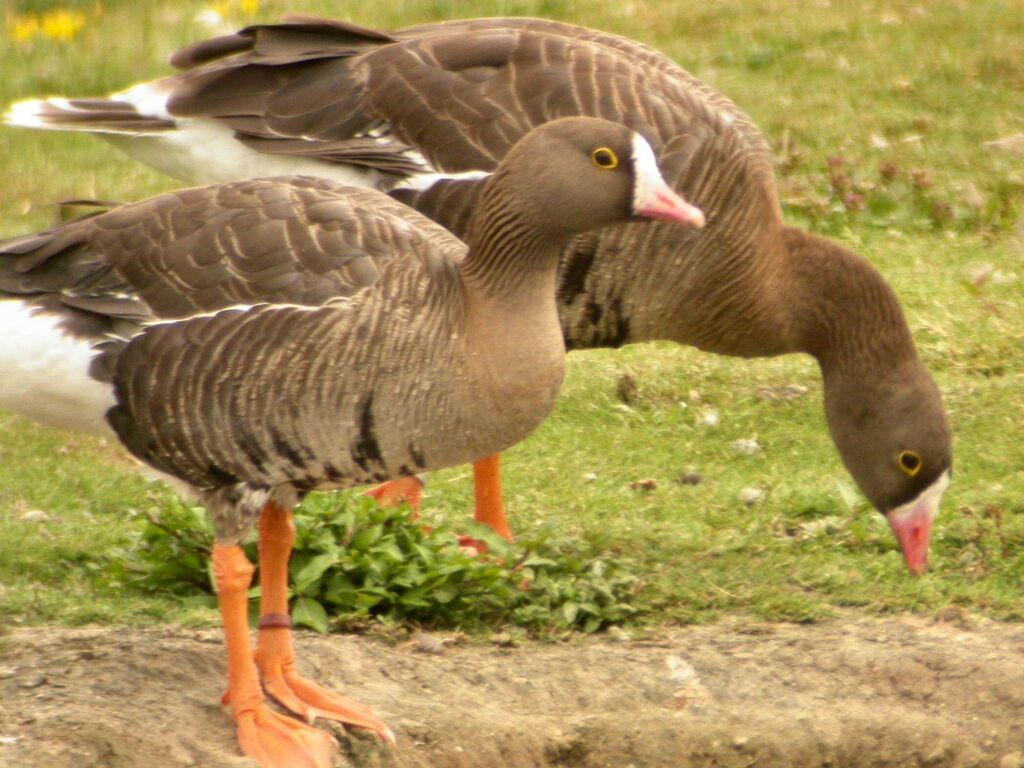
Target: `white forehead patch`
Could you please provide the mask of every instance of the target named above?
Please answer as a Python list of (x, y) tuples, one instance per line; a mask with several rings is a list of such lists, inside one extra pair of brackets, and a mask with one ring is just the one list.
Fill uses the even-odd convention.
[(926, 488), (914, 499), (894, 509), (889, 515), (890, 519), (894, 517), (898, 518), (903, 515), (907, 515), (923, 505), (932, 520), (936, 515), (943, 495), (951, 480), (951, 471), (947, 469), (930, 485)]
[(664, 185), (652, 146), (638, 133), (634, 133), (632, 141), (632, 159), (634, 171), (634, 200), (644, 200), (647, 191), (654, 187)]

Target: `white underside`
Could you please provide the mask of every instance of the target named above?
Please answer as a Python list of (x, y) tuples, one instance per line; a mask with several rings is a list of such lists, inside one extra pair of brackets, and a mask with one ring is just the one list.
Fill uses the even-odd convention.
[[(376, 170), (320, 161), (315, 159), (262, 153), (249, 148), (235, 139), (232, 130), (214, 120), (201, 118), (173, 118), (166, 111), (167, 92), (160, 81), (139, 84), (109, 98), (132, 104), (141, 116), (175, 120), (177, 130), (132, 133), (99, 129), (82, 122), (79, 130), (93, 133), (105, 139), (134, 159), (186, 183), (198, 185), (227, 182), (265, 176), (304, 175), (319, 176), (355, 186), (376, 188), (383, 178)], [(74, 126), (47, 123), (39, 116), (46, 101), (65, 111), (75, 111), (69, 100), (57, 96), (46, 99), (32, 99), (14, 103), (4, 117), (8, 124), (40, 129), (75, 130)]]
[[(250, 178), (291, 175), (307, 175), (327, 178), (342, 184), (379, 189), (394, 183), (394, 179), (369, 168), (294, 156), (263, 153), (248, 147), (236, 139), (232, 130), (213, 119), (172, 117), (166, 110), (167, 86), (160, 80), (139, 84), (113, 95), (110, 99), (131, 104), (139, 115), (174, 121), (177, 127), (173, 130), (132, 133), (120, 130), (98, 128), (86, 122), (75, 124), (48, 124), (41, 116), (47, 103), (67, 112), (77, 111), (70, 100), (59, 97), (23, 100), (12, 105), (4, 117), (8, 124), (46, 130), (79, 130), (92, 133), (106, 140), (135, 160), (188, 184), (201, 185), (236, 181)], [(423, 165), (423, 173), (411, 175), (398, 184), (398, 188), (422, 191), (441, 180), (475, 180), (488, 176), (490, 172), (474, 171), (451, 174), (435, 173), (420, 153), (413, 151), (408, 154)], [(387, 131), (378, 128), (379, 142), (388, 143)]]
[(252, 149), (234, 139), (233, 132), (215, 121), (203, 119), (178, 119), (179, 130), (159, 134), (131, 135), (107, 133), (100, 135), (132, 158), (174, 178), (195, 185), (231, 182), (250, 178), (293, 175), (323, 176), (339, 183), (362, 187), (376, 188), (383, 177), (375, 170), (291, 156), (266, 154)]
[(58, 316), (33, 310), (22, 300), (9, 299), (0, 301), (0, 407), (46, 425), (110, 437), (112, 432), (105, 419), (106, 412), (115, 403), (111, 386), (89, 377), (89, 366), (96, 353), (89, 341), (72, 337), (60, 328)]
[(140, 114), (174, 120), (179, 128), (175, 131), (139, 136), (107, 134), (102, 136), (131, 157), (166, 174), (192, 184), (206, 184), (227, 182), (259, 177), (289, 175), (311, 175), (329, 178), (340, 183), (363, 187), (377, 187), (382, 175), (370, 169), (324, 162), (314, 159), (264, 153), (251, 149), (235, 139), (233, 131), (215, 120), (199, 118), (175, 118), (170, 116), (166, 107), (168, 93), (159, 80), (153, 83), (141, 83), (112, 97), (132, 104)]

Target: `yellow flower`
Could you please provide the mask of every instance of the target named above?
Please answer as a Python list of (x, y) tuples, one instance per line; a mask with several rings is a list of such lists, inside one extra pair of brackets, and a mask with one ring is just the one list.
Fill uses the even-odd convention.
[(8, 38), (14, 42), (25, 42), (30, 40), (39, 32), (39, 21), (35, 16), (29, 15), (22, 16), (14, 15), (8, 17), (7, 21), (8, 29)]
[(84, 14), (77, 12), (70, 12), (66, 10), (55, 10), (44, 15), (41, 22), (41, 34), (45, 37), (56, 40), (65, 41), (72, 39), (85, 22)]
[(260, 0), (240, 0), (239, 5), (243, 12), (248, 15), (254, 15), (259, 11), (260, 5)]

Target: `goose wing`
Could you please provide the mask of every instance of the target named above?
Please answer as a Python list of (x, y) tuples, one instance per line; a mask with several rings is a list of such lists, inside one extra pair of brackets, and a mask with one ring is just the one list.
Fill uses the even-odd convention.
[(385, 263), (400, 255), (439, 265), (461, 257), (463, 245), (438, 225), (379, 192), (342, 186), (323, 179), (293, 177), (253, 180), (182, 190), (126, 205), (45, 231), (0, 242), (0, 294), (58, 304), (114, 320), (143, 321), (179, 318), (234, 305), (264, 302), (317, 305), (335, 297), (349, 295), (376, 282)]
[(370, 166), (399, 177), (431, 172), (454, 173), (492, 169), (515, 141), (538, 124), (569, 115), (590, 115), (621, 122), (645, 134), (657, 146), (667, 178), (684, 160), (671, 154), (692, 155), (696, 145), (731, 156), (743, 152), (749, 171), (771, 184), (771, 155), (762, 135), (734, 104), (649, 47), (621, 37), (568, 24), (536, 19), (483, 19), (423, 25), (387, 34), (345, 23), (309, 17), (291, 17), (283, 23), (251, 26), (233, 35), (201, 42), (176, 54), (172, 62), (185, 69), (174, 85), (167, 107), (174, 116), (214, 118), (233, 128), (239, 141), (264, 152)]

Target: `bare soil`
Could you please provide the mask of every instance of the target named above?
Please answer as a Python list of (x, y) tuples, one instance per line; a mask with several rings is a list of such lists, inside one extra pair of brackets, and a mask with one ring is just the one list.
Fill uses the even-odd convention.
[[(340, 735), (338, 765), (425, 768), (569, 767), (898, 766), (1024, 766), (1024, 626), (915, 618), (871, 619), (850, 616), (814, 625), (765, 625), (739, 621), (664, 630), (642, 641), (597, 637), (560, 644), (473, 644), (436, 636), (393, 646), (371, 637), (296, 635), (301, 668), (309, 675), (374, 707), (397, 731), (398, 746), (390, 749), (367, 737)], [(166, 628), (153, 630), (17, 628), (0, 637), (0, 766), (12, 768), (250, 766), (236, 751), (232, 722), (218, 704), (225, 670), (219, 632)]]

